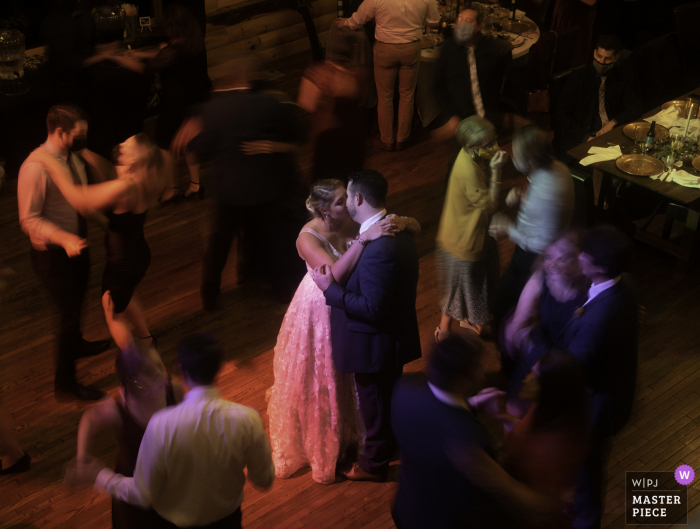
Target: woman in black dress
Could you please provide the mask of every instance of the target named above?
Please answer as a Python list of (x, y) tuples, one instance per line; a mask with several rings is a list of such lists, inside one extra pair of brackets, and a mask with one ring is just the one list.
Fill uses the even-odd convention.
[[(195, 16), (186, 8), (180, 5), (175, 5), (167, 9), (163, 15), (163, 27), (169, 41), (157, 51), (116, 51), (108, 57), (122, 66), (143, 74), (151, 72), (160, 73), (161, 95), (160, 109), (155, 134), (155, 141), (162, 150), (166, 166), (166, 175), (174, 182), (172, 159), (169, 152), (171, 142), (186, 116), (188, 108), (208, 100), (211, 84), (207, 71), (207, 56), (202, 33)], [(190, 173), (190, 186), (182, 195), (187, 198), (199, 193), (199, 166), (192, 153), (186, 153), (186, 159)], [(171, 182), (160, 200), (166, 201), (174, 196), (176, 187)]]
[(102, 301), (107, 322), (114, 341), (123, 350), (133, 343), (133, 337), (127, 325), (127, 320), (131, 323), (135, 335), (148, 345), (153, 342), (141, 306), (134, 296), (134, 290), (144, 276), (150, 263), (151, 253), (145, 238), (143, 229), (149, 207), (162, 193), (165, 185), (164, 164), (160, 149), (143, 133), (130, 138), (120, 145), (116, 168), (102, 158), (86, 150), (82, 154), (85, 161), (100, 178), (109, 181), (85, 187), (74, 183), (69, 167), (47, 153), (40, 156), (49, 173), (66, 200), (79, 212), (86, 214), (96, 210), (105, 212), (108, 223), (106, 242), (107, 257), (102, 286)]

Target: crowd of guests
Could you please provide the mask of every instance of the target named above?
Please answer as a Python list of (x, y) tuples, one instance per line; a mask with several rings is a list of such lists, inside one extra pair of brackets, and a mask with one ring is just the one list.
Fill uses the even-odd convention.
[[(167, 44), (150, 57), (106, 47), (92, 60), (110, 60), (136, 72), (159, 71), (169, 92), (153, 139), (141, 132), (122, 139), (110, 160), (87, 148), (91, 127), (84, 111), (75, 104), (56, 105), (47, 114), (47, 140), (30, 154), (20, 170), (18, 188), (20, 225), (31, 241), (32, 265), (60, 312), (55, 388), (57, 396), (100, 401), (85, 412), (78, 429), (77, 456), (68, 467), (68, 484), (94, 483), (113, 497), (113, 527), (240, 527), (245, 478), (261, 488), (309, 466), (313, 480), (328, 485), (339, 480), (385, 482), (391, 461), (402, 460), (393, 515), (397, 528), (454, 527), (600, 527), (609, 443), (629, 419), (634, 399), (639, 328), (639, 298), (632, 278), (625, 273), (632, 244), (616, 227), (600, 226), (581, 233), (569, 230), (575, 196), (570, 171), (557, 157), (548, 133), (531, 124), (514, 131), (511, 160), (529, 184), (511, 189), (504, 201), (517, 220), (501, 211), (502, 169), (510, 157), (500, 148), (490, 102), (498, 89), (481, 76), (502, 67), (474, 9), (463, 10), (441, 66), (446, 129), (457, 144), (436, 241), (440, 317), (425, 374), (402, 376), (404, 365), (422, 357), (416, 302), (419, 268), (415, 240), (422, 226), (407, 211), (387, 212), (388, 182), (381, 173), (364, 167), (368, 112), (372, 103), (367, 38), (358, 28), (373, 17), (377, 25), (374, 58), (380, 137), (374, 145), (387, 150), (408, 149), (422, 26), (438, 23), (436, 2), (417, 0), (397, 19), (389, 4), (365, 0), (356, 14), (331, 27), (325, 60), (304, 72), (297, 105), (261, 84), (258, 61), (241, 57), (210, 98), (200, 31), (174, 11)], [(151, 254), (143, 229), (149, 209), (172, 195), (174, 158), (186, 158), (192, 181), (184, 196), (201, 192), (197, 162), (207, 160), (214, 224), (203, 259), (202, 308), (216, 310), (230, 248), (238, 242), (238, 283), (259, 269), (281, 303), (289, 303), (274, 349), (274, 384), (269, 391), (269, 440), (258, 411), (222, 399), (214, 384), (225, 353), (214, 336), (199, 334), (184, 338), (177, 352), (185, 388), (168, 376), (135, 291), (148, 270)], [(105, 227), (106, 264), (102, 282), (102, 306), (117, 352), (115, 364), (121, 387), (112, 399), (76, 380), (76, 359), (109, 350), (110, 341), (85, 342), (79, 329), (90, 264), (86, 238), (88, 216)], [(93, 437), (110, 426), (120, 447), (114, 472), (90, 455)], [(500, 388), (485, 387), (484, 340), (496, 340), (502, 355), (504, 381)], [(30, 461), (1, 421), (10, 451), (0, 473), (28, 471)], [(294, 158), (305, 148), (301, 108), (310, 114), (312, 165), (304, 180)], [(502, 460), (478, 415), (490, 415), (502, 424), (507, 437)], [(509, 238), (516, 246), (510, 265), (501, 278), (497, 240)], [(611, 65), (618, 52), (603, 41), (594, 60)], [(398, 125), (394, 133), (393, 90), (399, 78)], [(565, 493), (575, 488), (573, 505), (563, 503)], [(203, 72), (184, 83), (185, 72)]]

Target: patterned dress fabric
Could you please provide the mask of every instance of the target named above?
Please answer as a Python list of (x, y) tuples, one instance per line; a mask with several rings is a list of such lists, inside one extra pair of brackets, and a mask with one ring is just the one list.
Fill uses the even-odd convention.
[[(331, 347), (330, 308), (326, 305), (324, 295), (307, 272), (299, 286), (283, 320), (274, 351), (274, 381), (268, 406), (272, 455), (277, 478), (290, 478), (300, 468), (310, 465), (314, 481), (326, 484), (334, 482), (337, 459), (349, 442), (357, 437), (357, 425), (353, 375), (338, 373), (334, 366)], [(327, 253), (336, 261), (341, 255), (324, 237), (312, 230), (305, 229), (301, 231), (311, 233), (323, 242)]]

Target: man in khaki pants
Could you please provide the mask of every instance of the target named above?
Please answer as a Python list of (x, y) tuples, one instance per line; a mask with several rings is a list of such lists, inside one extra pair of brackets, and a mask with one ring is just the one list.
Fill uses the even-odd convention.
[[(364, 0), (357, 11), (351, 18), (338, 20), (337, 26), (357, 29), (373, 18), (376, 22), (374, 52), (374, 73), (378, 97), (378, 117), (381, 139), (372, 143), (376, 147), (390, 151), (404, 149), (409, 138), (413, 115), (414, 97), (421, 55), (421, 43), (422, 29), (424, 25), (437, 26), (440, 18), (436, 0)], [(394, 90), (397, 74), (399, 78), (399, 92), (398, 129), (394, 135), (393, 116), (393, 102)]]

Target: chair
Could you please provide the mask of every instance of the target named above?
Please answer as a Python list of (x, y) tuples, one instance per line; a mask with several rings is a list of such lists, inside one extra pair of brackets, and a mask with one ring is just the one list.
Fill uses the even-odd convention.
[(558, 38), (557, 43), (557, 50), (555, 54), (553, 72), (559, 73), (581, 65), (579, 64), (573, 64), (573, 57), (572, 50), (575, 50), (581, 37), (581, 26), (568, 26), (557, 31)]
[(673, 13), (674, 29), (678, 36), (678, 43), (682, 54), (683, 64), (686, 72), (695, 82), (700, 76), (700, 42), (698, 39), (698, 27), (700, 23), (700, 2), (679, 6), (673, 9)]

